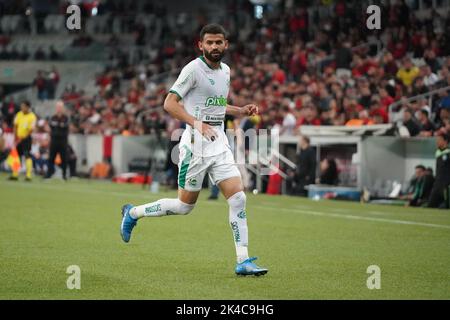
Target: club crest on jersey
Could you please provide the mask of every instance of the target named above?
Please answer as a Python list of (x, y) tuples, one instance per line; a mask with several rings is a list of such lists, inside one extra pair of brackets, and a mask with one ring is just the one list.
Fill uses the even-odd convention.
[(214, 85), (215, 83), (216, 82), (212, 79), (208, 78), (209, 82), (210, 80), (211, 85)]
[(226, 107), (227, 103), (227, 99), (222, 96), (219, 97), (215, 96), (213, 97), (208, 97), (205, 104), (207, 108), (208, 107), (212, 106), (219, 107)]

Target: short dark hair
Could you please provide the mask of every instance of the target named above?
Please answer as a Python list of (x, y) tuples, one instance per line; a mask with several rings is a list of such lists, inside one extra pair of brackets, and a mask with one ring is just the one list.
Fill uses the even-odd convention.
[(30, 101), (26, 100), (24, 100), (23, 99), (22, 104), (24, 104), (28, 107), (31, 108), (31, 104)]
[(417, 169), (426, 170), (425, 166), (421, 165), (418, 165), (414, 168)]
[(426, 109), (425, 109), (421, 109), (420, 112), (426, 116), (428, 119), (429, 113)]
[(449, 134), (445, 133), (442, 133), (438, 135), (440, 136), (447, 142), (449, 142), (450, 141), (450, 137)]
[(309, 146), (310, 142), (310, 138), (307, 136), (302, 136), (303, 139)]
[(224, 27), (220, 25), (215, 23), (204, 25), (200, 32), (200, 41), (202, 41), (206, 33), (207, 34), (223, 34), (225, 39), (229, 38), (228, 37), (228, 34)]

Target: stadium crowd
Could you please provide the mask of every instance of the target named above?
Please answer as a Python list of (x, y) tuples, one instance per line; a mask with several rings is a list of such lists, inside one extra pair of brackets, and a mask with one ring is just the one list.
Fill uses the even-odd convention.
[[(365, 17), (357, 4), (338, 0), (331, 15), (311, 15), (306, 8), (289, 1), (281, 1), (277, 8), (260, 19), (253, 18), (251, 30), (243, 39), (235, 23), (228, 25), (231, 46), (226, 60), (232, 67), (232, 78), (229, 102), (238, 106), (253, 102), (260, 106), (262, 116), (252, 119), (254, 126), (268, 128), (279, 126), (283, 134), (295, 134), (301, 125), (355, 125), (389, 123), (389, 104), (436, 89), (450, 87), (450, 41), (449, 37), (450, 15), (442, 16), (435, 12), (428, 18), (420, 21), (402, 0), (393, 6), (382, 6), (383, 27), (381, 31), (370, 31), (365, 28)], [(98, 95), (87, 96), (75, 88), (66, 88), (61, 97), (71, 108), (71, 133), (97, 133), (137, 135), (165, 129), (169, 120), (162, 109), (163, 100), (169, 83), (184, 64), (199, 55), (194, 46), (199, 37), (171, 34), (172, 41), (161, 42), (159, 48), (138, 50), (140, 59), (132, 59), (119, 38), (112, 36), (109, 42), (111, 53), (108, 65), (97, 79)], [(430, 106), (427, 99), (420, 99), (413, 103), (401, 103), (395, 111), (404, 111), (403, 122), (410, 135), (430, 136), (438, 132), (450, 132), (450, 90), (440, 90)], [(252, 15), (252, 8), (244, 3), (230, 5), (230, 9)], [(140, 36), (143, 26), (136, 24), (136, 44), (145, 43), (145, 34)], [(40, 99), (53, 98), (39, 90), (39, 80), (36, 84)], [(321, 28), (311, 30), (309, 20)], [(379, 52), (375, 39), (384, 49)], [(157, 78), (162, 73), (164, 78)]]
[[(229, 30), (230, 49), (225, 60), (232, 68), (229, 103), (235, 105), (254, 103), (260, 106), (260, 115), (232, 123), (241, 127), (279, 128), (281, 135), (296, 135), (302, 125), (328, 125), (354, 126), (389, 123), (392, 112), (401, 112), (403, 125), (408, 135), (426, 137), (450, 133), (450, 11), (443, 15), (434, 10), (429, 17), (418, 19), (403, 0), (394, 4), (382, 6), (382, 30), (369, 31), (365, 26), (366, 17), (358, 3), (338, 0), (328, 14), (317, 14), (295, 1), (282, 1), (260, 19), (254, 16), (253, 7), (247, 2), (230, 2), (229, 10), (251, 18), (251, 24), (244, 29), (240, 28), (238, 14), (223, 25)], [(169, 132), (183, 125), (167, 115), (162, 107), (168, 88), (182, 66), (199, 55), (196, 45), (198, 32), (190, 36), (171, 32), (164, 34), (164, 40), (148, 47), (149, 32), (143, 24), (135, 23), (127, 26), (134, 34), (135, 47), (130, 50), (120, 36), (111, 35), (106, 44), (111, 54), (103, 72), (96, 76), (97, 94), (91, 95), (73, 85), (67, 86), (59, 97), (54, 96), (61, 76), (56, 69), (38, 72), (33, 82), (39, 100), (61, 98), (68, 107), (70, 133), (114, 135), (136, 135)], [(33, 154), (37, 171), (43, 171), (39, 156), (48, 153), (49, 119), (40, 119), (33, 137)], [(14, 115), (18, 112), (18, 101), (2, 98), (1, 116), (2, 132), (11, 132)], [(0, 59), (64, 59), (52, 48), (53, 55), (21, 53), (14, 49), (12, 53), (3, 47)], [(319, 167), (329, 168), (316, 179), (311, 175), (311, 182), (337, 181), (334, 159), (326, 159)], [(87, 46), (96, 39), (82, 34), (73, 45)], [(408, 98), (428, 93), (436, 90), (432, 100), (424, 97), (409, 102)], [(294, 194), (303, 189), (301, 184), (292, 186)], [(198, 29), (207, 18), (200, 15)], [(115, 6), (101, 10), (111, 10), (117, 14)], [(165, 10), (160, 7), (147, 10)], [(398, 102), (391, 111), (391, 105)]]

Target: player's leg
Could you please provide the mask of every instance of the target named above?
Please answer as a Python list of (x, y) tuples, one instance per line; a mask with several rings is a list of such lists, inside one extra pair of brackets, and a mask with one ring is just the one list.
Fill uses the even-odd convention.
[(127, 204), (122, 207), (122, 221), (120, 229), (122, 238), (125, 242), (129, 242), (133, 228), (136, 226), (138, 219), (146, 217), (158, 217), (170, 215), (185, 215), (189, 213), (193, 210), (196, 201), (198, 197), (199, 191), (195, 192), (191, 192), (180, 189), (178, 194), (178, 198), (165, 198), (149, 203), (137, 206)]
[(158, 200), (154, 202), (149, 203), (137, 206), (130, 209), (130, 214), (133, 218), (138, 219), (145, 217), (158, 217), (168, 215), (185, 215), (191, 212), (194, 207), (198, 197), (199, 191), (192, 192), (180, 188), (178, 191), (178, 198), (166, 198)]
[(442, 188), (439, 186), (433, 186), (433, 188), (430, 194), (428, 205), (429, 208), (438, 208), (443, 201), (444, 200), (443, 195)]
[(233, 237), (235, 245), (237, 260), (237, 264), (235, 272), (240, 275), (264, 275), (269, 270), (257, 266), (253, 262), (256, 258), (249, 258), (248, 251), (248, 232), (246, 208), (246, 198), (241, 177), (233, 158), (231, 151), (227, 152), (220, 156), (210, 170), (211, 179), (218, 185), (222, 193), (227, 200), (229, 207), (229, 222), (233, 233)]
[(66, 176), (67, 158), (67, 144), (65, 143), (61, 143), (58, 147), (58, 152), (61, 158), (61, 166), (63, 179), (66, 180)]
[(149, 203), (137, 206), (127, 204), (122, 207), (122, 217), (121, 232), (122, 238), (126, 243), (130, 239), (132, 230), (136, 224), (138, 219), (145, 217), (159, 217), (169, 215), (185, 215), (191, 212), (195, 206), (208, 165), (208, 163), (199, 157), (194, 157), (187, 148), (184, 152), (180, 152), (180, 157), (178, 183), (179, 186), (178, 197), (171, 199), (166, 198)]
[(55, 170), (54, 165), (57, 153), (57, 149), (55, 144), (56, 143), (52, 142), (50, 144), (50, 149), (48, 163), (47, 173), (45, 177), (48, 178), (49, 178), (54, 174)]
[(30, 153), (31, 151), (32, 139), (30, 135), (24, 142), (24, 151), (26, 170), (26, 180), (29, 181), (31, 180), (32, 176), (33, 164), (31, 155)]
[(237, 177), (232, 177), (222, 181), (218, 185), (229, 205), (229, 222), (232, 229), (235, 245), (237, 258), (237, 262), (241, 263), (249, 258), (248, 253), (248, 231), (246, 213), (245, 211), (246, 207), (246, 196), (243, 189), (241, 178), (236, 176)]
[(192, 154), (183, 152), (184, 153), (180, 153), (180, 158), (178, 182), (179, 187), (178, 192), (178, 198), (172, 199), (164, 199), (131, 208), (130, 213), (131, 217), (138, 219), (144, 217), (157, 217), (167, 215), (185, 215), (192, 211), (197, 200), (206, 171), (208, 167), (208, 161), (198, 157), (193, 157)]

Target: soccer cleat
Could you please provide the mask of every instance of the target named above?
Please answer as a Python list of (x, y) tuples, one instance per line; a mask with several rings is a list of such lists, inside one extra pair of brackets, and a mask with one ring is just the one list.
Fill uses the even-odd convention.
[(18, 177), (10, 176), (9, 176), (8, 180), (11, 181), (18, 181)]
[(268, 269), (257, 266), (253, 261), (257, 259), (256, 257), (252, 257), (250, 258), (249, 258), (243, 262), (236, 265), (235, 272), (237, 275), (248, 276), (246, 275), (251, 275), (260, 276), (266, 274), (268, 271)]
[(129, 212), (133, 207), (131, 204), (127, 204), (123, 206), (121, 211), (122, 215), (122, 221), (121, 225), (120, 230), (121, 235), (124, 242), (129, 242), (129, 241), (131, 237), (131, 233), (133, 229), (136, 225), (137, 223), (137, 219), (135, 219), (131, 216)]

